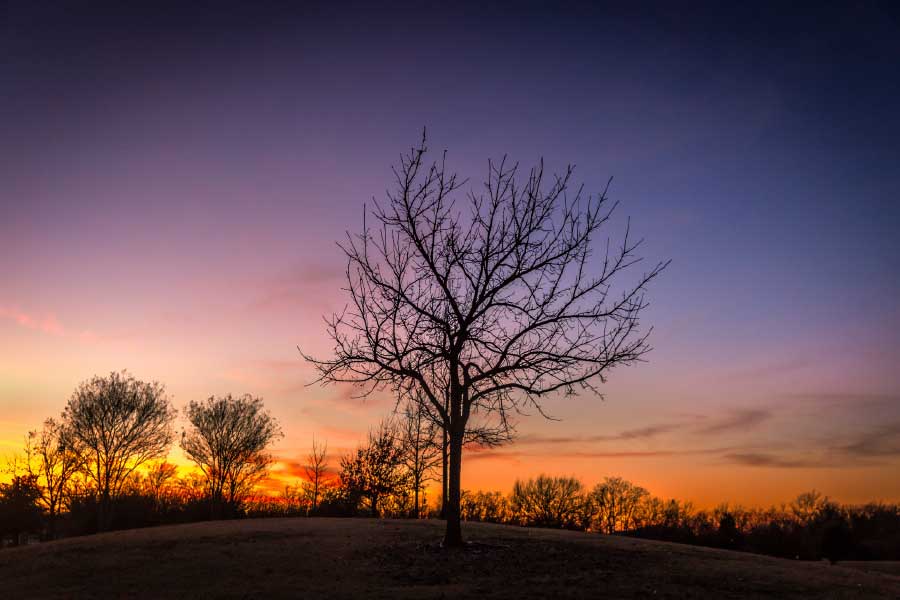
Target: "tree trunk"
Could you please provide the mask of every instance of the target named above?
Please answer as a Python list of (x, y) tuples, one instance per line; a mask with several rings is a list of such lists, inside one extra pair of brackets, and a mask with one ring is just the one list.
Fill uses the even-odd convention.
[(418, 519), (420, 515), (419, 508), (419, 488), (421, 484), (417, 481), (415, 485), (416, 485), (414, 495), (414, 519)]
[(98, 532), (103, 532), (107, 531), (110, 525), (110, 495), (108, 491), (104, 490), (100, 495), (98, 511)]
[(56, 522), (56, 511), (55, 506), (51, 505), (48, 515), (48, 537), (50, 541), (55, 540)]
[(449, 487), (447, 500), (445, 504), (446, 514), (446, 531), (444, 541), (444, 547), (459, 547), (463, 545), (461, 530), (461, 513), (460, 509), (461, 491), (461, 464), (463, 440), (463, 431), (453, 431), (450, 436), (449, 469)]
[(440, 518), (446, 518), (447, 514), (446, 510), (448, 497), (448, 452), (449, 446), (447, 429), (444, 426), (442, 433), (443, 438), (441, 450), (442, 454), (442, 484), (441, 503)]

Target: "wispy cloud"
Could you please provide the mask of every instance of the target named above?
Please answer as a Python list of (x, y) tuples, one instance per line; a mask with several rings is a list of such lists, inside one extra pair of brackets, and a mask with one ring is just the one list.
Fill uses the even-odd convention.
[(636, 440), (653, 438), (685, 427), (686, 423), (679, 422), (675, 423), (663, 423), (640, 428), (625, 430), (615, 434), (584, 436), (549, 436), (527, 435), (517, 439), (516, 443), (525, 445), (583, 443)]
[(0, 317), (13, 322), (24, 328), (34, 330), (41, 331), (50, 335), (61, 336), (65, 335), (66, 331), (54, 314), (50, 313), (40, 316), (27, 313), (16, 308), (0, 305)]
[(738, 380), (753, 380), (764, 379), (768, 377), (790, 373), (810, 367), (814, 364), (812, 360), (805, 358), (798, 358), (776, 363), (772, 363), (733, 371), (725, 375), (725, 379)]
[(340, 281), (344, 276), (344, 270), (342, 266), (333, 266), (321, 264), (307, 264), (294, 266), (276, 275), (267, 278), (258, 284), (259, 294), (246, 308), (252, 312), (263, 310), (268, 311), (294, 310), (309, 303), (311, 299), (315, 299), (317, 294), (321, 294), (321, 289), (327, 287), (335, 291), (340, 287)]
[(10, 305), (0, 305), (0, 319), (12, 322), (25, 329), (36, 331), (52, 336), (73, 338), (85, 342), (95, 342), (101, 339), (96, 333), (90, 330), (82, 330), (78, 331), (63, 325), (53, 312), (41, 315), (24, 311)]
[(680, 432), (686, 435), (709, 436), (751, 429), (771, 419), (773, 415), (768, 409), (740, 409), (716, 417), (696, 416), (676, 421), (660, 423), (638, 428), (629, 429), (611, 434), (565, 436), (549, 436), (529, 435), (516, 439), (517, 444), (530, 445), (550, 445), (559, 444), (617, 442), (653, 439), (671, 433)]
[(483, 449), (466, 451), (466, 460), (503, 459), (512, 460), (550, 456), (554, 458), (569, 459), (602, 459), (606, 458), (627, 459), (660, 458), (678, 456), (716, 455), (735, 450), (730, 447), (715, 447), (713, 448), (676, 449), (632, 450), (575, 450), (555, 451), (550, 453), (537, 451), (530, 452), (513, 448)]
[(723, 455), (724, 461), (745, 466), (779, 468), (819, 468), (833, 466), (837, 465), (820, 460), (800, 459), (781, 456), (770, 453), (746, 452), (732, 452)]
[(900, 421), (886, 425), (877, 427), (858, 435), (857, 439), (850, 443), (840, 447), (839, 450), (851, 456), (861, 458), (884, 458), (900, 456)]
[(764, 409), (740, 409), (722, 417), (714, 420), (708, 424), (695, 428), (691, 433), (707, 436), (746, 430), (755, 427), (772, 418), (771, 411)]

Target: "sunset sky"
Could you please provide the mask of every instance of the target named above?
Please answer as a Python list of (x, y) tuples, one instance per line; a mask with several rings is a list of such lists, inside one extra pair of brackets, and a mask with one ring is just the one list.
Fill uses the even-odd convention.
[(507, 447), (465, 455), (462, 487), (508, 491), (516, 478), (546, 473), (577, 476), (589, 486), (608, 475), (621, 475), (659, 494), (709, 506), (725, 501), (755, 505), (779, 503), (813, 487), (841, 501), (900, 500), (900, 22), (886, 4), (859, 2), (820, 10), (816, 16), (777, 7), (679, 8), (605, 9), (574, 3), (467, 8), (451, 3), (383, 10), (287, 8), (291, 3), (211, 3), (205, 12), (162, 1), (143, 11), (73, 2), (11, 2), (0, 14), (0, 455), (17, 450), (26, 431), (61, 412), (72, 390), (85, 378), (126, 368), (138, 378), (164, 382), (179, 410), (191, 400), (228, 393), (261, 395), (286, 432), (276, 449), (278, 482), (293, 483), (313, 436), (327, 441), (334, 456), (351, 449), (394, 404), (387, 394), (360, 400), (347, 388), (308, 386), (314, 375), (296, 348), (326, 357), (331, 350), (322, 318), (343, 307), (343, 257), (334, 242), (362, 227), (363, 205), (391, 185), (391, 167), (427, 127), (432, 148), (448, 150), (448, 165), (479, 186), (489, 159), (505, 155), (528, 166), (542, 158), (555, 171), (576, 163), (576, 179), (597, 193), (613, 175), (610, 197), (622, 203), (613, 238), (628, 215), (649, 262), (671, 258), (673, 263), (651, 287), (645, 323), (655, 326), (648, 362), (611, 372), (603, 401), (591, 394), (545, 401), (553, 422), (536, 415), (520, 417), (517, 440)]

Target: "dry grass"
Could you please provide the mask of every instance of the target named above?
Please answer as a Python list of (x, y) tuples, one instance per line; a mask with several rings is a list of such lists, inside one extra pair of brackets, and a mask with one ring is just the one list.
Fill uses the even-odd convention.
[(529, 529), (482, 524), (466, 524), (464, 531), (473, 544), (463, 551), (444, 551), (438, 546), (443, 524), (439, 522), (309, 519), (275, 519), (203, 523), (118, 532), (0, 551), (0, 581), (6, 598), (262, 598), (266, 597), (471, 598), (641, 598), (650, 596), (666, 598), (900, 598), (900, 576), (822, 563), (804, 563), (696, 547), (562, 531)]

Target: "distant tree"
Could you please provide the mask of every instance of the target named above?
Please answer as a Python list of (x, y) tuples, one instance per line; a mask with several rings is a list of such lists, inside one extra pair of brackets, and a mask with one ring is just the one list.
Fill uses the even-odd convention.
[(110, 373), (109, 377), (96, 377), (81, 384), (72, 395), (63, 414), (63, 426), (67, 436), (67, 446), (78, 449), (84, 471), (93, 482), (99, 495), (98, 510), (98, 528), (105, 531), (111, 523), (111, 501), (117, 497), (129, 476), (140, 466), (154, 459), (165, 456), (172, 441), (175, 412), (162, 385), (156, 382), (148, 383), (136, 379), (125, 371)]
[(424, 489), (426, 483), (432, 479), (433, 472), (441, 462), (441, 443), (437, 429), (424, 413), (420, 402), (409, 402), (405, 407), (399, 441), (403, 455), (403, 462), (409, 474), (414, 497), (413, 510), (414, 519), (420, 517), (420, 494)]
[(152, 463), (145, 474), (147, 489), (154, 502), (157, 512), (161, 508), (166, 495), (166, 492), (170, 485), (170, 482), (174, 481), (177, 474), (177, 466), (164, 460)]
[(828, 503), (828, 498), (816, 490), (812, 490), (807, 492), (799, 494), (791, 504), (791, 511), (799, 523), (806, 525), (813, 521), (817, 515)]
[(25, 463), (29, 475), (33, 477), (40, 492), (40, 501), (46, 512), (48, 520), (48, 535), (52, 540), (55, 536), (56, 519), (64, 504), (68, 486), (73, 477), (82, 467), (82, 453), (77, 445), (79, 441), (64, 431), (62, 424), (51, 418), (44, 421), (42, 429), (28, 432), (25, 442)]
[(513, 511), (509, 499), (500, 492), (464, 491), (462, 495), (462, 520), (468, 520), (499, 523), (508, 523), (513, 521)]
[(226, 505), (233, 508), (238, 500), (267, 475), (273, 458), (266, 450), (282, 434), (278, 423), (264, 408), (262, 399), (246, 395), (235, 398), (231, 394), (221, 397), (210, 397), (203, 402), (191, 401), (185, 412), (190, 426), (182, 433), (181, 446), (185, 453), (204, 474), (211, 505), (211, 518), (220, 518)]
[(303, 355), (318, 367), (321, 382), (352, 382), (370, 391), (386, 387), (403, 394), (418, 386), (427, 408), (447, 434), (449, 449), (445, 546), (461, 546), (460, 509), (462, 450), (472, 422), (481, 415), (503, 432), (510, 415), (529, 407), (543, 414), (541, 399), (555, 392), (571, 394), (583, 389), (595, 392), (614, 366), (637, 362), (648, 351), (647, 332), (639, 333), (639, 316), (645, 307), (644, 290), (667, 265), (662, 262), (625, 282), (619, 276), (640, 260), (636, 253), (641, 242), (632, 240), (627, 227), (619, 246), (608, 243), (597, 257), (592, 244), (613, 213), (605, 194), (585, 198), (577, 186), (570, 195), (571, 166), (560, 176), (546, 178), (542, 163), (522, 178), (516, 165), (488, 163), (489, 174), (482, 190), (470, 193), (467, 211), (453, 201), (464, 182), (446, 171), (444, 157), (428, 165), (424, 135), (421, 144), (404, 156), (395, 172), (396, 188), (372, 213), (377, 225), (342, 244), (349, 263), (346, 271), (350, 308), (330, 320), (328, 331), (335, 345), (333, 358), (322, 360)]
[(316, 513), (321, 493), (328, 467), (327, 454), (327, 442), (318, 445), (314, 437), (312, 444), (312, 448), (310, 453), (307, 457), (307, 463), (304, 469), (306, 480), (304, 485), (306, 493), (310, 501), (311, 512)]
[(522, 524), (549, 527), (580, 527), (583, 517), (585, 500), (581, 493), (582, 487), (580, 480), (569, 477), (555, 477), (541, 475), (534, 479), (530, 479), (526, 481), (516, 480), (511, 497), (512, 509)]
[(22, 534), (40, 531), (42, 512), (40, 504), (41, 490), (35, 475), (15, 475), (9, 483), (0, 484), (0, 536), (11, 535), (14, 545), (19, 545)]
[(717, 545), (722, 548), (729, 549), (738, 549), (742, 538), (742, 533), (733, 514), (726, 511), (720, 514), (717, 533)]
[(372, 517), (380, 517), (380, 502), (387, 497), (398, 494), (403, 494), (409, 491), (411, 479), (403, 464), (404, 452), (398, 441), (398, 433), (396, 425), (391, 421), (382, 421), (377, 428), (369, 432), (367, 443), (357, 448), (356, 452), (341, 459), (341, 470), (340, 477), (342, 485), (350, 496), (366, 500)]
[(595, 512), (595, 520), (598, 529), (606, 533), (611, 534), (617, 531), (626, 531), (633, 528), (636, 516), (643, 500), (649, 496), (647, 490), (619, 477), (608, 477), (593, 489), (591, 496)]

